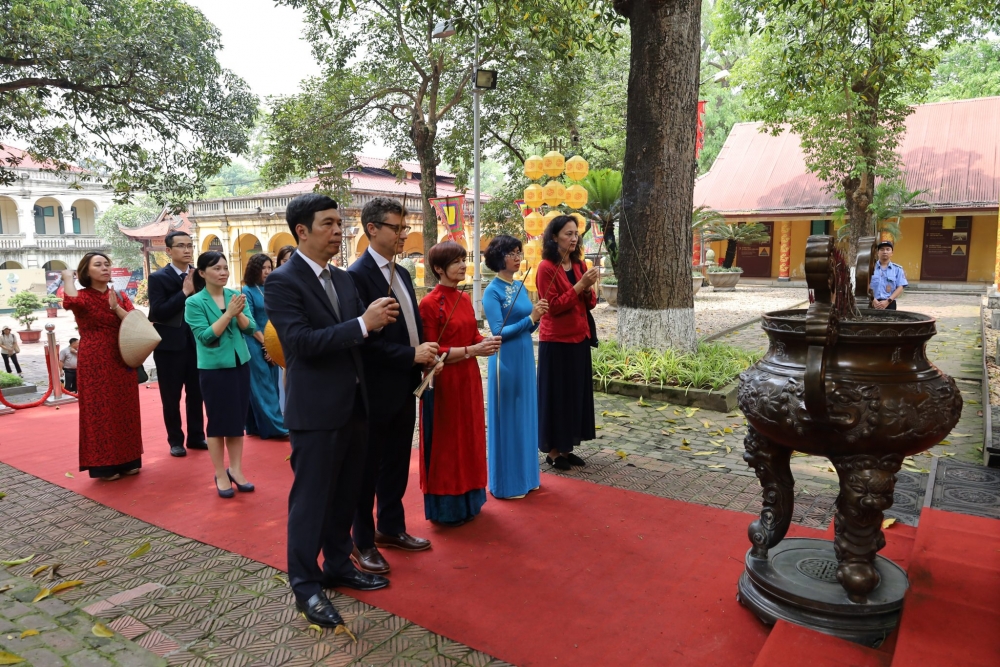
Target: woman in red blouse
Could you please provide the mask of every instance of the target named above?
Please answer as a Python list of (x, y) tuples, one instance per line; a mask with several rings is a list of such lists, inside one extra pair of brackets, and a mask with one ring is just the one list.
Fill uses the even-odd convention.
[(138, 381), (136, 371), (124, 363), (119, 350), (118, 337), (121, 320), (134, 308), (125, 294), (116, 292), (111, 283), (111, 261), (104, 253), (90, 252), (84, 256), (77, 270), (77, 279), (84, 289), (76, 289), (72, 270), (62, 272), (65, 291), (63, 307), (74, 313), (80, 336), (78, 369), (79, 425), (79, 469), (88, 470), (91, 477), (109, 481), (140, 473), (142, 448)]
[(455, 242), (444, 242), (431, 247), (427, 257), (427, 264), (437, 277), (440, 283), (422, 299), (419, 307), (425, 340), (439, 342), (444, 367), (434, 381), (434, 388), (425, 392), (421, 401), (420, 444), (420, 484), (424, 497), (426, 519), (450, 526), (460, 525), (474, 518), (486, 500), (487, 472), (485, 419), (481, 372), (476, 357), (493, 355), (500, 346), (500, 337), (485, 338), (479, 333), (471, 299), (456, 287), (466, 274), (466, 250)]
[(582, 440), (593, 440), (596, 436), (595, 426), (590, 331), (587, 312), (595, 307), (597, 298), (593, 287), (598, 278), (598, 268), (586, 270), (576, 222), (572, 216), (558, 216), (550, 222), (543, 235), (543, 259), (537, 268), (536, 281), (539, 297), (548, 299), (549, 311), (541, 320), (538, 351), (539, 449), (546, 454), (546, 463), (560, 470), (569, 470), (572, 465), (582, 466), (586, 463), (572, 451)]

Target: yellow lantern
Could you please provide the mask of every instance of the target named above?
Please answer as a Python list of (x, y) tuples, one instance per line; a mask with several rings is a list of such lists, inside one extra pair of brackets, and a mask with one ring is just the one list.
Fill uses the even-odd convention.
[(533, 272), (529, 275), (528, 275), (524, 281), (524, 287), (530, 292), (536, 292), (537, 290), (535, 279), (535, 272)]
[(547, 176), (554, 178), (562, 174), (565, 166), (565, 159), (563, 155), (556, 151), (551, 151), (542, 158), (542, 169)]
[(566, 194), (566, 188), (561, 182), (552, 180), (546, 183), (543, 189), (543, 199), (544, 203), (552, 207), (559, 206), (564, 202)]
[(425, 271), (424, 262), (419, 262), (415, 264), (416, 280), (417, 284), (422, 286), (424, 283)]
[(565, 167), (565, 171), (568, 178), (574, 181), (579, 181), (586, 177), (589, 172), (589, 164), (585, 159), (578, 155), (566, 160)]
[(539, 236), (544, 230), (545, 223), (542, 215), (535, 211), (524, 218), (524, 228), (526, 233), (530, 236)]
[(543, 167), (543, 158), (536, 155), (532, 155), (525, 160), (523, 174), (531, 180), (537, 180), (545, 173)]
[(583, 215), (577, 212), (574, 212), (570, 214), (577, 222), (578, 232), (583, 235), (586, 225), (586, 220)]
[(593, 262), (591, 259), (587, 258), (584, 260), (588, 270), (589, 270), (593, 268)]
[(564, 213), (558, 210), (550, 210), (543, 218), (544, 222), (546, 226), (555, 218), (561, 215), (564, 215)]
[(536, 239), (528, 242), (523, 245), (523, 250), (526, 266), (531, 266), (533, 261), (541, 255), (541, 249), (542, 245), (540, 241)]
[(574, 184), (566, 188), (565, 197), (566, 204), (571, 208), (576, 209), (584, 207), (587, 203), (588, 199), (588, 191), (582, 186), (578, 184)]
[(519, 273), (523, 274), (526, 270), (527, 268), (527, 264), (526, 260), (522, 260), (519, 266)]
[(541, 185), (535, 184), (531, 184), (524, 190), (523, 197), (525, 203), (528, 207), (537, 208), (541, 206), (544, 200), (544, 191)]

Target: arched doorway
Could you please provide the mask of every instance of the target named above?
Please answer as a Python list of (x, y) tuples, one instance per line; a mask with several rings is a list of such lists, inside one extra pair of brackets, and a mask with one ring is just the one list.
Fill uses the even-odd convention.
[[(79, 199), (74, 201), (71, 208), (72, 226), (72, 234), (96, 235), (96, 227), (97, 207), (94, 202), (88, 199)], [(68, 234), (70, 229), (66, 229)]]
[(405, 257), (411, 257), (415, 255), (422, 256), (424, 251), (423, 244), (423, 234), (412, 230), (408, 235), (405, 241), (402, 255)]
[(271, 237), (268, 244), (268, 251), (270, 255), (275, 256), (282, 247), (289, 245), (295, 247), (295, 238), (288, 232), (280, 232)]
[(217, 236), (210, 234), (203, 240), (202, 245), (201, 252), (208, 252), (210, 251), (224, 253), (224, 249), (220, 239)]
[(43, 197), (35, 201), (33, 207), (34, 231), (35, 235), (58, 235), (66, 233), (64, 222), (62, 205), (58, 200), (52, 197)]
[(259, 240), (254, 234), (241, 234), (236, 239), (233, 245), (233, 252), (229, 259), (230, 279), (230, 284), (235, 285), (241, 284), (246, 264), (250, 257), (263, 251), (263, 249)]
[(51, 260), (43, 264), (43, 269), (47, 272), (55, 272), (69, 269), (66, 263), (60, 260)]
[(357, 238), (353, 256), (355, 258), (360, 257), (361, 253), (366, 251), (370, 244), (367, 236), (362, 233), (357, 236)]
[(4, 196), (0, 196), (0, 234), (12, 235), (20, 233), (18, 218), (18, 208), (16, 200), (12, 198)]
[(23, 269), (24, 267), (19, 263), (15, 261), (6, 261), (0, 264), (0, 270), (8, 270)]

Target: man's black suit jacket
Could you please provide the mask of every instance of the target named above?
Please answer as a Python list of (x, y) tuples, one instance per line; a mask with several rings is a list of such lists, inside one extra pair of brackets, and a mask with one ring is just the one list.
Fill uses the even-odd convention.
[[(407, 400), (414, 401), (412, 393), (421, 382), (421, 369), (413, 364), (415, 351), (410, 344), (408, 331), (401, 308), (400, 315), (396, 321), (377, 332), (370, 332), (367, 344), (362, 348), (367, 384), (378, 402), (377, 409), (381, 414), (392, 415), (399, 411)], [(387, 296), (389, 285), (373, 256), (366, 250), (348, 269), (363, 303), (370, 304), (376, 300)], [(418, 303), (409, 273), (403, 267), (395, 266), (396, 278), (393, 283), (394, 292), (405, 289), (413, 305), (416, 326), (420, 342), (424, 342)]]
[(296, 252), (292, 258), (269, 274), (265, 289), (265, 307), (270, 321), (276, 329), (286, 361), (286, 409), (284, 415), (285, 427), (294, 430), (337, 430), (346, 425), (352, 414), (359, 381), (362, 397), (368, 407), (363, 366), (360, 350), (365, 341), (361, 325), (357, 320), (367, 310), (358, 297), (353, 281), (345, 271), (328, 264), (342, 317), (337, 318), (321, 282), (306, 261)]
[(184, 312), (187, 296), (183, 292), (183, 278), (182, 279), (170, 264), (151, 274), (148, 279), (149, 318), (162, 339), (156, 349), (160, 351), (181, 351), (188, 348), (195, 349), (194, 339), (189, 327), (184, 319)]

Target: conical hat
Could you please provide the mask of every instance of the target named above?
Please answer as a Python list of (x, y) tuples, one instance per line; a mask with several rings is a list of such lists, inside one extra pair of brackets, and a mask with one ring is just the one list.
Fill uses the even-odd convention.
[(121, 354), (124, 361), (129, 367), (136, 368), (141, 365), (157, 346), (162, 339), (143, 312), (133, 309), (121, 322), (119, 333), (119, 345)]
[(276, 330), (269, 320), (263, 332), (264, 340), (264, 347), (273, 362), (285, 369), (285, 360), (282, 347)]

